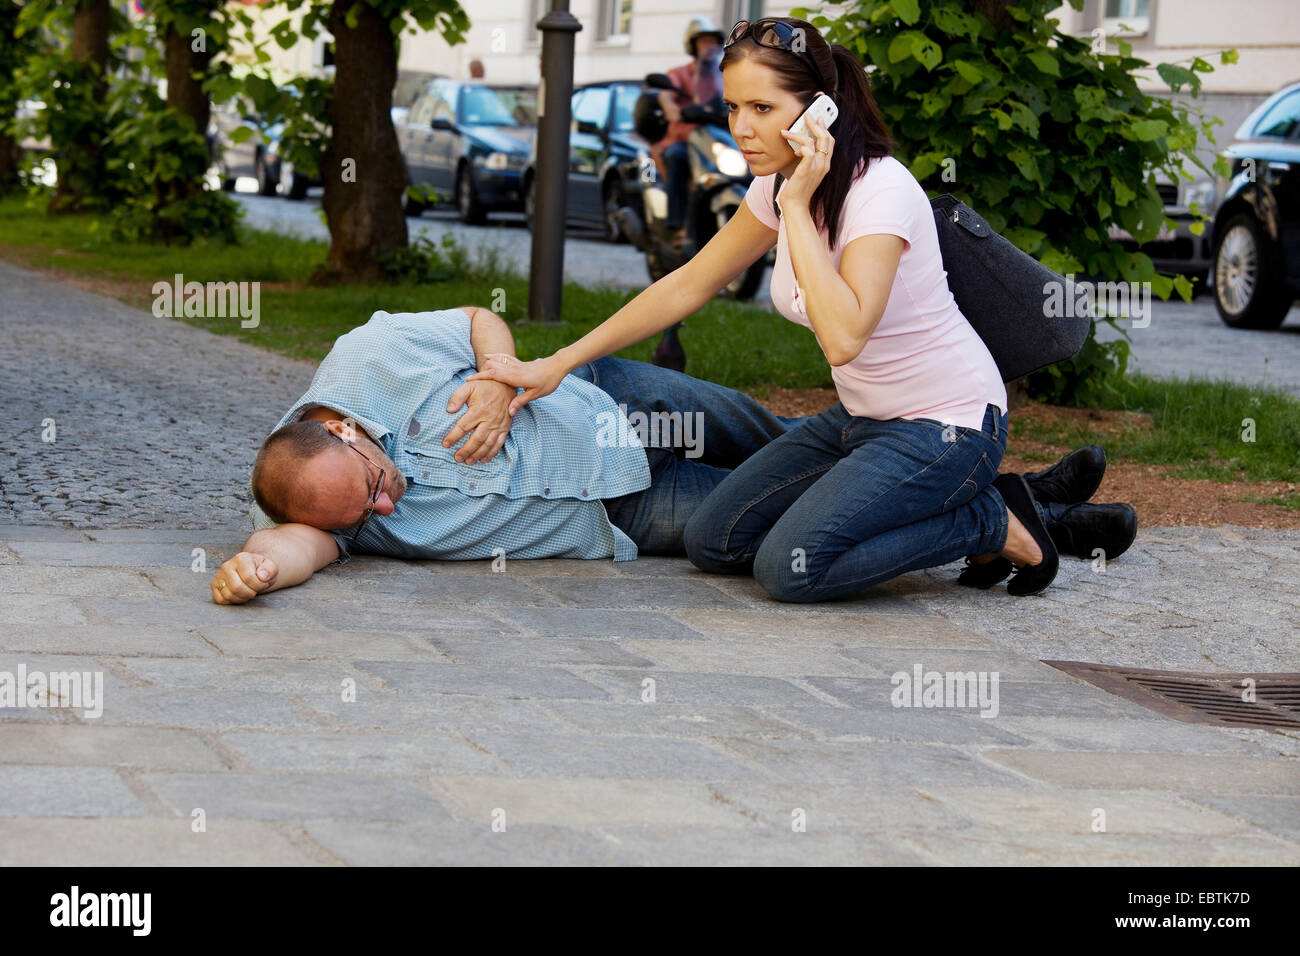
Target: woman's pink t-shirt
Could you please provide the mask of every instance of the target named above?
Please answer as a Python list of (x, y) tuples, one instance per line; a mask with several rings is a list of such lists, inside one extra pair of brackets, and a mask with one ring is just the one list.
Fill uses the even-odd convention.
[[(931, 206), (922, 187), (905, 167), (893, 157), (875, 158), (850, 187), (840, 218), (839, 241), (829, 257), (838, 272), (844, 248), (857, 237), (884, 233), (902, 237), (904, 247), (886, 309), (862, 352), (849, 364), (831, 368), (839, 399), (850, 414), (882, 420), (924, 418), (980, 430), (988, 403), (1007, 411), (1007, 394), (996, 364), (983, 341), (958, 309), (947, 283)], [(788, 319), (811, 328), (802, 295), (795, 283), (784, 221), (773, 213), (772, 194), (775, 174), (754, 178), (748, 190), (747, 203), (756, 217), (779, 234), (770, 292), (777, 310)]]

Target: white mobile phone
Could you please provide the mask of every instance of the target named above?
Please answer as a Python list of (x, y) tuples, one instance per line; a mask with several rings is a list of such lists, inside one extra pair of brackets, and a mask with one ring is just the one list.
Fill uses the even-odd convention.
[[(822, 92), (791, 127), (788, 132), (805, 136), (810, 136), (808, 121), (811, 117), (821, 121), (824, 128), (829, 128), (838, 116), (838, 108), (832, 99), (826, 94)], [(801, 146), (795, 142), (787, 140), (789, 146), (797, 155)]]

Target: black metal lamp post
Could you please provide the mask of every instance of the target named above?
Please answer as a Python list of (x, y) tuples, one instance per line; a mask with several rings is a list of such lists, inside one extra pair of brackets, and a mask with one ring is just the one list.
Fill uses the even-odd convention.
[(534, 201), (529, 290), (529, 317), (535, 321), (558, 322), (561, 315), (564, 245), (569, 159), (570, 102), (573, 90), (573, 63), (576, 32), (582, 29), (580, 22), (570, 14), (568, 0), (551, 0), (551, 9), (537, 24), (542, 36), (542, 69), (536, 174), (532, 186)]

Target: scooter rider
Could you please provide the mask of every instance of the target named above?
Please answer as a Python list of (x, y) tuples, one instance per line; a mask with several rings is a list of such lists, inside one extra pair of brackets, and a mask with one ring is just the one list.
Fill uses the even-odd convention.
[(693, 60), (668, 72), (669, 79), (685, 96), (666, 89), (659, 94), (659, 102), (669, 123), (668, 130), (664, 137), (653, 145), (650, 152), (661, 174), (665, 176), (669, 193), (668, 226), (677, 231), (675, 240), (679, 245), (684, 239), (685, 231), (683, 226), (690, 174), (689, 156), (686, 139), (698, 125), (681, 120), (681, 108), (692, 103), (707, 103), (721, 93), (721, 74), (718, 68), (722, 52), (723, 33), (708, 16), (696, 16), (689, 22), (684, 35), (684, 48)]

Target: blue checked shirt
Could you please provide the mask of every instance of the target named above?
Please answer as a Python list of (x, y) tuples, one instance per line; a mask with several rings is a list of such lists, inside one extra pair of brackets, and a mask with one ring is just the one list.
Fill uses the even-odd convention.
[[(495, 556), (635, 559), (637, 545), (610, 522), (601, 500), (646, 489), (651, 481), (645, 453), (628, 421), (605, 391), (569, 375), (553, 393), (526, 405), (516, 413), (505, 444), (490, 462), (458, 463), (453, 458), (458, 445), (444, 449), (442, 439), (464, 411), (446, 412), (450, 397), (477, 368), (470, 340), (471, 317), (459, 309), (417, 313), (376, 312), (368, 323), (339, 337), (317, 371), (308, 390), (276, 426), (277, 430), (319, 405), (350, 415), (383, 449), (407, 478), (408, 488), (389, 516), (373, 514), (355, 545), (356, 552), (406, 558), (469, 560)], [(250, 510), (255, 530), (275, 526), (254, 502)], [(349, 543), (341, 532), (330, 531), (340, 548), (340, 564), (349, 558)]]

